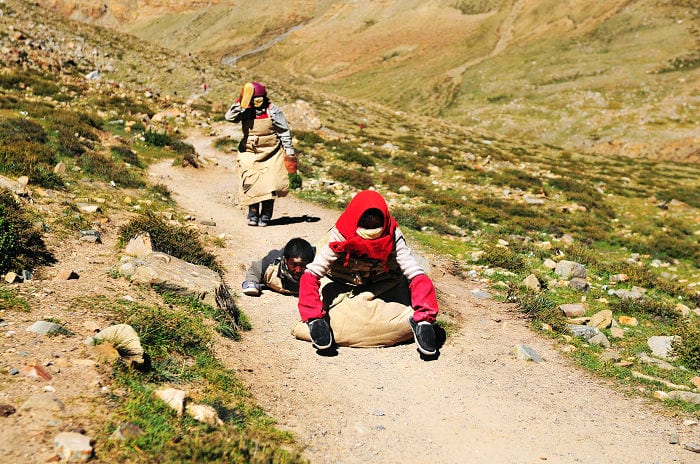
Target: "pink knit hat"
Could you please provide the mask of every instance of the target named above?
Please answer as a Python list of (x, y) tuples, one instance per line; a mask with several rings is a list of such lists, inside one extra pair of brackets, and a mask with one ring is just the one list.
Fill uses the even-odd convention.
[(254, 88), (254, 92), (253, 96), (256, 97), (261, 97), (266, 96), (266, 89), (264, 85), (258, 82), (252, 82)]

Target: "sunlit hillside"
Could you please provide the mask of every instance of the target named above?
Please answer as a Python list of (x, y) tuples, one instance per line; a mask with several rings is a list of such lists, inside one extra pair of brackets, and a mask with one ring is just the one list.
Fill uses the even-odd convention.
[(698, 4), (689, 0), (652, 0), (592, 2), (580, 0), (385, 1), (381, 2), (269, 1), (263, 9), (255, 2), (219, 2), (111, 1), (96, 9), (91, 2), (53, 0), (42, 2), (72, 17), (118, 28), (177, 51), (201, 53), (218, 61), (286, 82), (410, 112), (442, 117), (469, 127), (485, 129), (504, 135), (605, 155), (620, 154), (699, 162), (700, 49)]

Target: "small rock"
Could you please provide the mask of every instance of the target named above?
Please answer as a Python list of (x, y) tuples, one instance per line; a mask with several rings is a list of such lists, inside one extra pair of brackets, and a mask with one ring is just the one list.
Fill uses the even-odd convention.
[(57, 435), (54, 440), (55, 449), (60, 458), (67, 462), (77, 462), (88, 461), (91, 457), (93, 451), (90, 438), (79, 433), (71, 432), (62, 432)]
[(52, 392), (46, 392), (33, 395), (21, 406), (21, 409), (34, 410), (63, 411), (65, 407), (61, 400)]
[(7, 417), (15, 413), (17, 409), (13, 406), (8, 404), (0, 404), (0, 417)]
[(122, 441), (127, 440), (131, 440), (135, 439), (139, 437), (143, 434), (143, 430), (138, 426), (134, 424), (126, 422), (119, 425), (116, 430), (112, 433), (111, 438), (117, 440)]
[(684, 449), (697, 453), (700, 453), (700, 445), (693, 442), (688, 442), (683, 445)]
[(620, 324), (633, 327), (638, 325), (638, 321), (635, 317), (627, 316), (621, 316), (617, 319)]
[(535, 350), (527, 346), (522, 344), (518, 344), (511, 350), (511, 354), (513, 354), (517, 359), (528, 361), (532, 361), (536, 363), (540, 363), (544, 361)]
[(585, 315), (586, 309), (583, 304), (575, 303), (577, 304), (563, 304), (559, 306), (565, 316), (570, 317), (581, 317)]
[(79, 276), (75, 271), (66, 269), (65, 270), (61, 270), (54, 278), (55, 281), (72, 280), (80, 279), (79, 278)]
[(613, 319), (613, 315), (611, 310), (601, 310), (591, 317), (590, 321), (588, 323), (589, 326), (595, 327), (599, 329), (603, 329), (611, 326)]
[(156, 391), (155, 393), (157, 397), (164, 401), (168, 406), (175, 410), (178, 416), (182, 416), (184, 409), (184, 403), (186, 395), (185, 391), (173, 388), (165, 388)]

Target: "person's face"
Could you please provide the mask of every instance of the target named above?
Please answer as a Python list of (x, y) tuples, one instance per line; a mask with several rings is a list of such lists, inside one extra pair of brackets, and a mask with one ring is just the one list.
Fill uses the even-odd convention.
[(290, 273), (295, 279), (299, 279), (304, 272), (308, 263), (302, 258), (298, 257), (296, 258), (286, 258), (285, 263)]

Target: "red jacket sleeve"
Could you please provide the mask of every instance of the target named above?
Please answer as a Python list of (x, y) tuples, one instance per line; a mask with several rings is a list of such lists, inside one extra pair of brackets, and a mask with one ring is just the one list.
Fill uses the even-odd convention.
[(308, 321), (309, 319), (322, 318), (325, 314), (319, 292), (320, 286), (320, 278), (308, 271), (303, 273), (300, 279), (298, 307), (302, 322)]
[(436, 317), (438, 313), (438, 305), (434, 286), (430, 278), (424, 274), (420, 274), (412, 279), (409, 286), (411, 297), (411, 301), (414, 312), (413, 318), (415, 322), (426, 321), (431, 323), (435, 322)]

